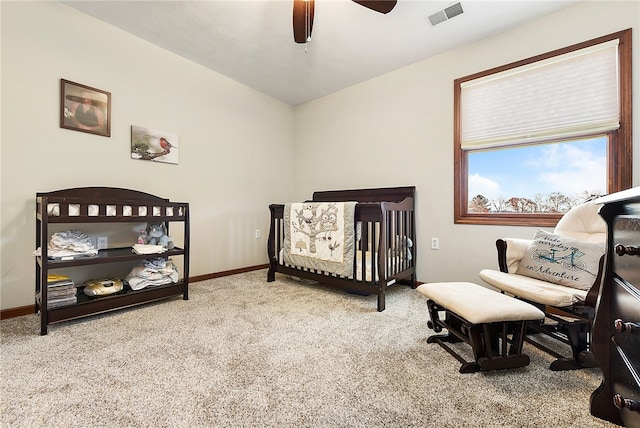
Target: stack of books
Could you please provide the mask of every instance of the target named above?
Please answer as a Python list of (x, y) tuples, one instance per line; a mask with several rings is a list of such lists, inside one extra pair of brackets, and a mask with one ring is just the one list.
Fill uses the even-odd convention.
[[(77, 303), (77, 290), (73, 281), (68, 275), (57, 275), (49, 274), (47, 282), (47, 309), (49, 309), (71, 305)], [(41, 297), (39, 292), (37, 298), (41, 304)]]

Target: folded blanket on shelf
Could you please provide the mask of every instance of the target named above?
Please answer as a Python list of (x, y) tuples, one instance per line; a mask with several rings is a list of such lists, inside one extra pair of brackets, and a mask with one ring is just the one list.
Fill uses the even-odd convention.
[(133, 268), (126, 278), (129, 285), (132, 290), (139, 290), (148, 287), (154, 287), (178, 282), (179, 278), (179, 272), (172, 260), (168, 260), (161, 258), (154, 258), (145, 260)]
[(165, 252), (167, 249), (161, 245), (141, 244), (133, 244), (133, 251), (137, 254), (159, 254)]
[[(47, 245), (47, 250), (48, 258), (55, 259), (71, 259), (75, 258), (96, 256), (99, 251), (95, 248), (88, 235), (80, 231), (74, 230), (68, 230), (64, 232), (57, 232), (52, 235)], [(42, 256), (41, 247), (32, 252), (34, 256)]]

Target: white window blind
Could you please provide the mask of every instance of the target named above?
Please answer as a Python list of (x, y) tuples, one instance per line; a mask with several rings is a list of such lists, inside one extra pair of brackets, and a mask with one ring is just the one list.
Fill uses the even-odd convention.
[(619, 127), (620, 115), (618, 57), (618, 39), (540, 61), (461, 83), (460, 107), (461, 121), (461, 149), (478, 149), (530, 143), (557, 138), (569, 138), (587, 133), (611, 131)]

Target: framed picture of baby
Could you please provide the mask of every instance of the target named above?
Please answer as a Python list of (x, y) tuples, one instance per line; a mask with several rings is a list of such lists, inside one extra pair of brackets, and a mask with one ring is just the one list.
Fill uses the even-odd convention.
[(68, 129), (110, 137), (111, 94), (105, 91), (81, 84), (61, 79), (61, 102), (60, 127)]

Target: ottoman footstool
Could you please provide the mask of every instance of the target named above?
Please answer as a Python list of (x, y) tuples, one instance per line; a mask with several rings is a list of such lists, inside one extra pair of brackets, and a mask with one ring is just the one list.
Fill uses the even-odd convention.
[[(528, 365), (530, 361), (529, 357), (521, 352), (525, 335), (526, 321), (544, 319), (544, 313), (534, 306), (525, 302), (508, 296), (479, 285), (467, 282), (442, 282), (422, 284), (416, 289), (426, 297), (431, 320), (427, 325), (437, 333), (447, 328), (447, 334), (429, 336), (427, 343), (437, 343), (462, 363), (459, 373), (470, 373), (481, 371), (522, 367)], [(470, 345), (473, 351), (474, 361), (468, 362), (447, 344), (463, 341)], [(444, 319), (439, 315), (444, 311)]]

